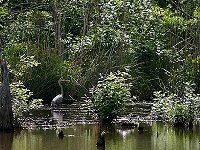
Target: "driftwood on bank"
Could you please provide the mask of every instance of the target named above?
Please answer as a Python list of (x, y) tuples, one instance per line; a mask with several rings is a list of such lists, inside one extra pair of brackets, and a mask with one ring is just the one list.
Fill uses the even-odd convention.
[(7, 63), (6, 63), (5, 59), (3, 59), (1, 51), (0, 52), (0, 130), (3, 131), (13, 131), (13, 115), (11, 101), (11, 96), (9, 84), (8, 73)]

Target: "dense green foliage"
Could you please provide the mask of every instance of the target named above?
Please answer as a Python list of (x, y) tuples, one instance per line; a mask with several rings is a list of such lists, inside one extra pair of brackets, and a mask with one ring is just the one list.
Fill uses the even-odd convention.
[(33, 109), (37, 109), (41, 107), (42, 105), (42, 100), (40, 99), (32, 99), (31, 97), (33, 94), (30, 90), (26, 89), (22, 82), (15, 83), (15, 82), (11, 84), (12, 103), (12, 106), (14, 117), (17, 118), (21, 117), (24, 113), (28, 112)]
[(125, 105), (129, 103), (131, 99), (130, 87), (131, 87), (130, 81), (128, 83), (128, 80), (130, 80), (130, 75), (128, 73), (119, 71), (115, 73), (111, 73), (105, 77), (101, 76), (97, 84), (94, 88), (91, 89), (91, 93), (93, 98), (92, 103), (93, 101), (94, 106), (102, 118), (113, 118), (123, 113), (125, 109)]
[[(35, 60), (33, 56), (20, 56), (18, 60), (14, 58), (13, 59), (13, 55), (7, 55), (9, 54), (6, 55), (9, 62), (10, 58), (14, 60), (10, 62), (14, 62), (15, 60), (15, 64), (10, 64), (10, 72), (12, 79), (10, 86), (12, 98), (12, 108), (14, 117), (16, 121), (26, 113), (33, 109), (37, 109), (41, 107), (42, 105), (42, 99), (33, 99), (33, 92), (32, 92), (24, 86), (24, 83), (22, 82), (24, 75), (30, 69), (39, 65), (39, 63)], [(14, 50), (12, 54), (16, 54), (14, 52)], [(7, 52), (5, 49), (5, 53)]]
[[(38, 99), (44, 99), (44, 103), (50, 103), (53, 97), (61, 92), (56, 80), (60, 78), (70, 81), (64, 84), (64, 97), (80, 99), (84, 95), (89, 93), (89, 89), (94, 86), (98, 87), (99, 74), (107, 74), (121, 70), (126, 66), (130, 66), (129, 71), (132, 78), (131, 83), (131, 94), (135, 96), (140, 100), (151, 100), (155, 91), (159, 91), (177, 94), (183, 92), (187, 82), (195, 83), (194, 89), (196, 93), (200, 93), (200, 49), (199, 51), (200, 44), (199, 40), (200, 32), (199, 28), (200, 20), (200, 2), (196, 0), (181, 0), (177, 1), (167, 0), (104, 0), (81, 0), (77, 1), (67, 0), (60, 1), (56, 0), (27, 1), (23, 0), (11, 1), (3, 1), (0, 1), (0, 37), (3, 42), (4, 54), (7, 59), (12, 72), (11, 77), (11, 83), (17, 83), (22, 82), (26, 89), (30, 89), (33, 93), (32, 97)], [(30, 62), (27, 66), (21, 62)], [(115, 83), (110, 82), (106, 87)]]
[(181, 91), (183, 92), (178, 94), (167, 92), (163, 93), (159, 92), (155, 92), (155, 96), (156, 96), (152, 111), (152, 115), (155, 116), (156, 116), (164, 121), (166, 121), (176, 126), (188, 126), (192, 125), (195, 120), (197, 119), (197, 115), (199, 114), (200, 104), (200, 97), (199, 95), (194, 93), (194, 89), (193, 89), (191, 84), (189, 83), (185, 83), (184, 91)]

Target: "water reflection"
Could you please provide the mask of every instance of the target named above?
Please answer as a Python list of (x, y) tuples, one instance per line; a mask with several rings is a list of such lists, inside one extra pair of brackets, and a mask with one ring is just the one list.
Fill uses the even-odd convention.
[(79, 125), (71, 126), (63, 130), (64, 136), (62, 140), (57, 137), (55, 130), (45, 130), (47, 131), (37, 129), (33, 130), (22, 130), (19, 134), (0, 133), (0, 150), (106, 150), (161, 150), (165, 149), (170, 150), (195, 150), (200, 149), (200, 143), (199, 145), (200, 135), (200, 130), (198, 125), (193, 129), (176, 128), (159, 123), (154, 123), (150, 124), (144, 124), (144, 130), (142, 133), (135, 129), (121, 129), (116, 126), (104, 126), (102, 129), (108, 131), (105, 136), (106, 146), (105, 144), (105, 149), (102, 147), (96, 148), (96, 142), (99, 131), (99, 125)]
[(52, 115), (52, 118), (54, 121), (61, 122), (63, 121), (63, 112), (59, 110), (53, 110), (51, 111)]
[(97, 150), (105, 150), (105, 147), (97, 147)]
[(117, 129), (117, 131), (122, 137), (124, 141), (128, 135), (130, 135), (132, 130), (130, 129), (125, 130)]
[(12, 149), (13, 137), (13, 133), (0, 133), (0, 150), (11, 150)]
[[(157, 150), (161, 150), (161, 146), (163, 149), (172, 150), (176, 149), (181, 150), (195, 150), (200, 149), (199, 139), (200, 141), (199, 132), (199, 126), (195, 126), (197, 127), (192, 129), (184, 128), (175, 128), (170, 126), (166, 126), (160, 125), (163, 123), (154, 123), (154, 125), (152, 128), (153, 132), (154, 130), (154, 135), (152, 135), (152, 143), (153, 141), (152, 149)], [(157, 133), (157, 136), (155, 136), (155, 133)]]

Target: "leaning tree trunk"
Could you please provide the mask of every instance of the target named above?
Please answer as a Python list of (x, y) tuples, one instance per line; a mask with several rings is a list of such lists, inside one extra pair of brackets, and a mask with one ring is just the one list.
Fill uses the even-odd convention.
[(0, 90), (0, 130), (3, 131), (13, 131), (13, 115), (11, 101), (11, 97), (9, 84), (8, 75), (8, 70), (6, 61), (3, 58), (0, 51), (0, 65), (1, 69)]

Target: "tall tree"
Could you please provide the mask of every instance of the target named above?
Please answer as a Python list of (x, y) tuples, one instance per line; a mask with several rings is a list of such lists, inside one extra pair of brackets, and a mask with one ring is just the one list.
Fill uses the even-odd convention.
[(2, 55), (2, 42), (0, 41), (0, 66), (1, 71), (0, 86), (0, 130), (5, 131), (13, 131), (13, 115), (11, 101), (11, 96), (9, 84), (8, 73), (7, 63), (6, 62)]

